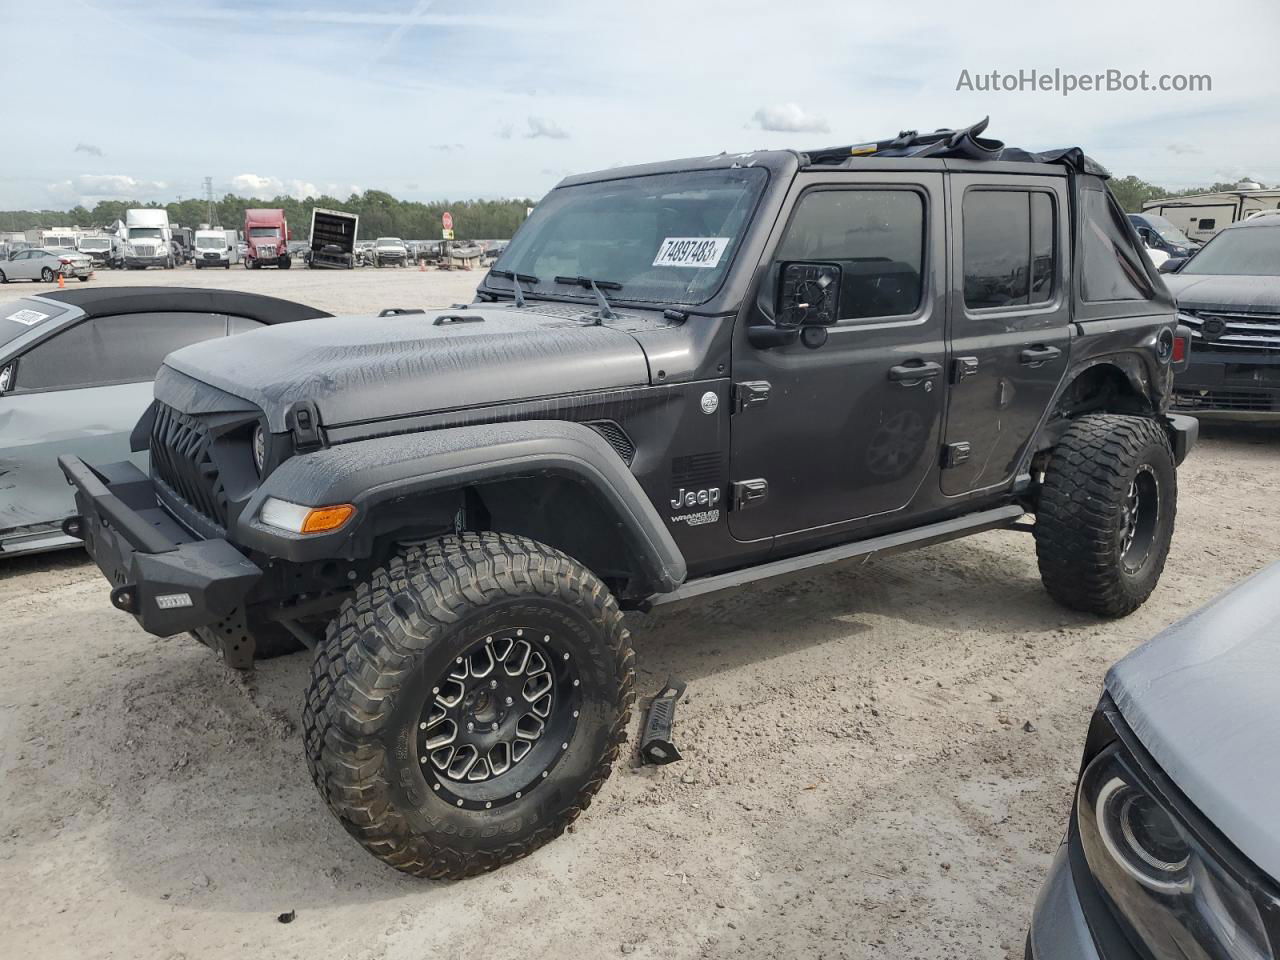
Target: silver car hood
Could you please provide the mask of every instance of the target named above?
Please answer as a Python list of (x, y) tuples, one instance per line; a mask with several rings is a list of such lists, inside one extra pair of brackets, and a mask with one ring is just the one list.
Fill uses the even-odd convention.
[[(649, 384), (646, 354), (632, 335), (609, 325), (595, 325), (576, 318), (589, 308), (549, 309), (474, 306), (387, 317), (357, 316), (329, 317), (272, 326), (240, 335), (198, 343), (170, 354), (156, 382), (156, 397), (181, 409), (200, 400), (188, 392), (192, 379), (244, 400), (264, 411), (272, 433), (285, 431), (285, 412), (295, 401), (312, 400), (325, 427), (505, 402)], [(180, 372), (185, 378), (165, 377), (165, 369)]]
[(1275, 763), (1276, 737), (1280, 722), (1280, 563), (1275, 563), (1156, 636), (1110, 669), (1105, 686), (1137, 739), (1189, 799), (1243, 853), (1270, 876), (1280, 879), (1280, 831), (1275, 828), (1276, 809), (1280, 809), (1280, 764)]

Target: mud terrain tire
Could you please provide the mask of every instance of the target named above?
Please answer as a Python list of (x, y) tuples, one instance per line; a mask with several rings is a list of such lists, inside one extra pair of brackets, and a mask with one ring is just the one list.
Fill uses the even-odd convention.
[[(314, 659), (302, 720), (308, 765), (319, 792), (347, 831), (377, 858), (400, 871), (423, 878), (458, 879), (489, 871), (527, 854), (561, 834), (588, 805), (609, 774), (625, 737), (634, 697), (634, 658), (620, 609), (607, 589), (591, 572), (561, 552), (523, 537), (485, 533), (447, 537), (402, 551), (360, 584), (330, 625)], [(470, 720), (483, 720), (473, 737), (482, 737), (492, 726), (494, 743), (528, 720), (527, 693), (519, 651), (532, 649), (524, 655), (535, 697), (541, 695), (532, 672), (546, 667), (545, 677), (555, 675), (542, 736), (512, 763), (519, 741), (511, 738), (503, 770), (498, 746), (485, 746), (482, 782), (469, 782), (482, 763), (474, 759), (460, 777), (446, 760), (473, 747), (435, 747), (447, 699), (457, 744)]]
[(1177, 475), (1167, 436), (1157, 421), (1140, 416), (1092, 415), (1075, 420), (1050, 455), (1039, 500), (1035, 530), (1036, 552), (1043, 584), (1055, 600), (1070, 609), (1118, 618), (1132, 612), (1148, 598), (1160, 578), (1171, 542), (1177, 505)]

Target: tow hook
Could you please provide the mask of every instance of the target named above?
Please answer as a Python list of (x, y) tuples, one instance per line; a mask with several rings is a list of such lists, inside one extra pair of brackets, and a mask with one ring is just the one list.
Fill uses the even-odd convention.
[(122, 611), (130, 613), (136, 613), (136, 585), (124, 585), (113, 589), (110, 594), (110, 599), (113, 606)]

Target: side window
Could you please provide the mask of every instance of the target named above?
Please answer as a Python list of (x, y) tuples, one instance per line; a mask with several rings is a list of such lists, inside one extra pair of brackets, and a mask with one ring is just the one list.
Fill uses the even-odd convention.
[(20, 358), (14, 388), (16, 393), (152, 380), (166, 355), (182, 347), (206, 339), (225, 336), (228, 318), (220, 314), (179, 313), (146, 313), (118, 315), (87, 320), (55, 335), (30, 349)]
[(1033, 306), (1050, 301), (1053, 296), (1056, 271), (1056, 217), (1053, 196), (1043, 191), (971, 189), (965, 193), (962, 215), (965, 306), (972, 310), (1012, 306)]
[(1203, 230), (1209, 230), (1214, 229), (1216, 221), (1214, 218), (1203, 218), (1198, 220), (1198, 229)]
[(1141, 261), (1146, 256), (1133, 245), (1125, 228), (1124, 217), (1106, 190), (1082, 185), (1081, 196), (1083, 299), (1087, 301), (1146, 300), (1155, 293)]
[(815, 261), (838, 264), (841, 269), (841, 288), (838, 320), (910, 315), (920, 306), (923, 291), (924, 203), (922, 195), (910, 189), (824, 189), (807, 192), (801, 199), (776, 255), (777, 262)]

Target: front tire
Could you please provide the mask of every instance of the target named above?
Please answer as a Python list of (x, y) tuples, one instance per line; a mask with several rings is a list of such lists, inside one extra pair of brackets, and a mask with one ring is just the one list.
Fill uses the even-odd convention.
[(315, 655), (303, 718), (308, 767), (322, 796), (348, 832), (377, 858), (405, 873), (424, 878), (458, 879), (485, 872), (528, 854), (560, 834), (588, 805), (608, 775), (623, 743), (634, 697), (633, 654), (618, 606), (606, 587), (587, 569), (557, 550), (521, 537), (484, 533), (448, 537), (395, 555), (347, 600)]
[(43, 282), (50, 283), (54, 281), (55, 277), (54, 271), (49, 266), (41, 269), (41, 279)]
[(1152, 593), (1162, 573), (1173, 534), (1177, 502), (1177, 474), (1167, 436), (1158, 422), (1144, 416), (1094, 415), (1075, 420), (1050, 455), (1040, 496), (1034, 533), (1041, 578), (1052, 598), (1069, 608), (1108, 617), (1123, 617), (1137, 609)]

